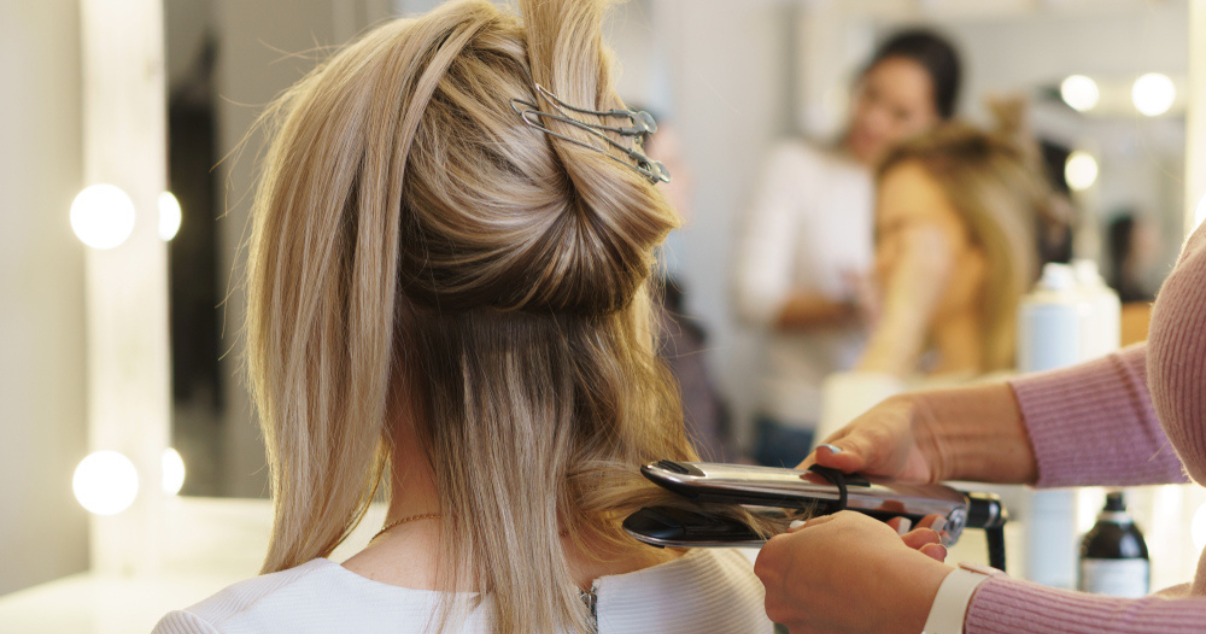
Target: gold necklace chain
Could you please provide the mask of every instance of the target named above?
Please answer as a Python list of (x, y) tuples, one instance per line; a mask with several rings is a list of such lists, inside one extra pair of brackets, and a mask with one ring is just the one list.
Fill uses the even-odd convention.
[(436, 519), (440, 518), (442, 516), (436, 512), (432, 514), (421, 514), (407, 517), (387, 525), (370, 539), (370, 543), (385, 533), (400, 525), (411, 522), (418, 521)]

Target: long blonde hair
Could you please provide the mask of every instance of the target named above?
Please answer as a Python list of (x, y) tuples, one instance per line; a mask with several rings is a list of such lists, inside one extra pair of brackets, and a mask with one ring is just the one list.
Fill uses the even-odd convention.
[(1057, 203), (1048, 184), (1037, 166), (1037, 149), (1026, 134), (1021, 103), (999, 103), (993, 108), (998, 121), (997, 131), (987, 132), (962, 122), (948, 123), (894, 148), (878, 166), (880, 178), (894, 167), (906, 163), (917, 163), (937, 182), (966, 225), (971, 239), (985, 257), (987, 278), (981, 291), (979, 309), (982, 319), (982, 372), (994, 372), (1013, 368), (1016, 345), (1016, 316), (1020, 300), (1036, 277), (1038, 260), (1037, 226), (1057, 213), (1052, 207)]
[[(676, 387), (655, 353), (648, 287), (654, 248), (679, 221), (647, 179), (603, 154), (546, 135), (525, 124), (510, 106), (514, 97), (537, 103), (536, 84), (571, 104), (603, 111), (623, 107), (612, 86), (611, 61), (600, 34), (606, 0), (520, 0), (522, 18), (482, 0), (461, 0), (416, 19), (399, 19), (374, 29), (317, 68), (278, 100), (263, 119), (274, 133), (257, 196), (249, 270), (249, 369), (272, 469), (275, 523), (263, 572), (279, 571), (331, 553), (361, 520), (386, 472), (396, 425), (412, 425), (440, 494), (448, 588), (467, 578), (489, 598), (497, 632), (536, 632), (588, 628), (588, 616), (566, 567), (560, 532), (582, 543), (634, 544), (617, 525), (625, 514), (660, 497), (631, 476), (643, 461), (696, 458), (684, 432)], [(580, 129), (553, 123), (557, 132), (590, 143)]]

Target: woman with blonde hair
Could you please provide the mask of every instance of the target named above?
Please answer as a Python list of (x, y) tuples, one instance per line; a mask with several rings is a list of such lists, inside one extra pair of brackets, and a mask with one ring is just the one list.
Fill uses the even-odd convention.
[[(642, 546), (621, 532), (625, 515), (661, 498), (635, 475), (640, 464), (660, 459), (693, 460), (674, 386), (657, 358), (648, 289), (654, 249), (679, 221), (653, 185), (668, 174), (642, 151), (641, 141), (653, 126), (647, 115), (626, 110), (613, 89), (610, 55), (600, 37), (606, 0), (521, 0), (520, 17), (482, 0), (461, 0), (417, 19), (396, 20), (373, 30), (323, 64), (281, 97), (264, 119), (276, 127), (257, 196), (250, 256), (248, 340), (250, 375), (272, 467), (275, 520), (263, 574), (162, 619), (157, 634), (205, 632), (768, 632), (760, 586), (747, 559), (733, 551), (661, 551)], [(383, 481), (388, 482), (388, 523), (364, 550), (341, 565), (326, 559), (357, 525)]]
[(876, 220), (876, 277), (880, 282), (881, 315), (856, 370), (864, 372), (882, 372), (906, 378), (920, 375), (969, 377), (1013, 369), (1016, 344), (1016, 317), (1019, 300), (1035, 279), (1038, 262), (1036, 227), (1052, 214), (1053, 195), (1016, 125), (1020, 105), (998, 106), (1001, 127), (991, 133), (963, 123), (950, 123), (894, 148), (879, 166)]
[(961, 122), (948, 123), (889, 151), (877, 171), (875, 284), (866, 303), (877, 308), (868, 342), (852, 372), (829, 375), (823, 386), (823, 404), (818, 439), (829, 435), (879, 401), (908, 389), (963, 382), (1013, 369), (1016, 344), (1016, 318), (1019, 302), (1037, 275), (1039, 229), (1058, 221), (1061, 209), (1038, 166), (1037, 147), (1023, 135), (1023, 106), (1019, 101), (993, 104), (999, 123), (992, 133)]

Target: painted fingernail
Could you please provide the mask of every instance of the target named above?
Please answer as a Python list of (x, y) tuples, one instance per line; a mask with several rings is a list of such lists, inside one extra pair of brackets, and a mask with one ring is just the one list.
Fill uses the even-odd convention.
[(825, 448), (829, 450), (834, 455), (842, 453), (842, 449), (841, 448), (831, 444), (822, 444), (817, 447), (820, 448)]
[(788, 529), (789, 531), (793, 531), (803, 527), (807, 523), (803, 520), (794, 520), (789, 524)]
[(930, 527), (930, 529), (940, 534), (945, 527), (947, 523), (946, 518), (939, 517), (934, 521)]
[(908, 533), (911, 529), (913, 525), (911, 520), (904, 517), (899, 517), (899, 523), (897, 529), (898, 535), (902, 536)]

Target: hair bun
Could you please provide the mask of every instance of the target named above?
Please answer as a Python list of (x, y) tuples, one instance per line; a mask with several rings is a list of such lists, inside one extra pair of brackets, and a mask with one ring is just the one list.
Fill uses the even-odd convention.
[[(406, 115), (417, 118), (413, 145), (407, 155), (402, 197), (400, 289), (419, 302), (443, 308), (491, 307), (500, 309), (605, 314), (626, 306), (652, 271), (653, 249), (679, 221), (648, 179), (612, 159), (628, 157), (600, 141), (575, 126), (551, 120), (540, 121), (557, 134), (592, 146), (586, 148), (535, 128), (512, 109), (512, 98), (551, 107), (536, 91), (541, 85), (566, 103), (583, 109), (606, 111), (624, 107), (611, 84), (611, 57), (601, 38), (605, 0), (523, 0), (523, 23), (483, 2), (460, 2), (461, 12), (447, 10), (449, 35), (437, 41), (453, 42), (452, 33), (465, 32), (467, 16), (478, 16), (472, 35), (456, 53), (432, 52), (428, 70), (416, 85), (431, 87), (430, 97)], [(616, 137), (617, 143), (632, 143), (632, 137)], [(576, 118), (589, 121), (593, 115), (574, 113)], [(490, 20), (480, 21), (483, 12), (492, 12)]]

